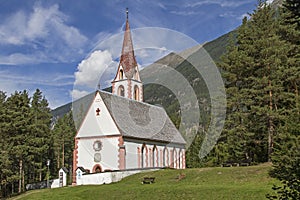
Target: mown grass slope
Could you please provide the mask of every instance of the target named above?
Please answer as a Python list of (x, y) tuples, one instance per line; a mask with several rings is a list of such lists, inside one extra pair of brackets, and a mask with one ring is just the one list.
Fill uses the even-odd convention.
[[(271, 188), (273, 184), (278, 182), (268, 176), (268, 171), (271, 167), (270, 163), (257, 166), (222, 168), (202, 168), (196, 169), (174, 170), (170, 169), (138, 174), (128, 177), (117, 183), (105, 185), (91, 186), (83, 186), (69, 187), (54, 189), (47, 189), (36, 191), (31, 191), (20, 196), (16, 199), (73, 199), (71, 200), (80, 199), (141, 199), (210, 199), (231, 199), (265, 199), (265, 194), (272, 192)], [(141, 184), (141, 181), (144, 176), (155, 176), (155, 183), (151, 184)], [(179, 177), (181, 174), (181, 180)]]

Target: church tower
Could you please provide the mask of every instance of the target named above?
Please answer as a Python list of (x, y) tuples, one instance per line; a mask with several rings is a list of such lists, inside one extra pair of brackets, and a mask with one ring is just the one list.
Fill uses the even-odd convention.
[(143, 101), (143, 85), (140, 79), (138, 67), (135, 57), (131, 34), (130, 29), (128, 17), (128, 9), (126, 9), (126, 23), (123, 42), (122, 50), (117, 72), (115, 77), (112, 83), (112, 93), (121, 96), (138, 101)]

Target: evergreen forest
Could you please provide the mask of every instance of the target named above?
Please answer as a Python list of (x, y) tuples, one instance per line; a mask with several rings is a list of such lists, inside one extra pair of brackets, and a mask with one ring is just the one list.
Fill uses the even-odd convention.
[[(192, 168), (207, 166), (218, 166), (227, 162), (239, 162), (246, 161), (252, 164), (271, 162), (273, 166), (269, 174), (282, 181), (282, 185), (273, 187), (277, 195), (266, 195), (270, 199), (300, 199), (300, 99), (299, 95), (300, 83), (300, 4), (299, 0), (285, 0), (282, 6), (275, 7), (260, 0), (256, 9), (249, 16), (244, 18), (241, 25), (226, 38), (226, 50), (222, 51), (222, 56), (215, 59), (222, 74), (226, 88), (227, 104), (227, 111), (224, 129), (216, 145), (207, 157), (201, 160), (198, 155), (209, 121), (209, 109), (205, 109), (208, 99), (208, 92), (198, 92), (197, 97), (200, 102), (199, 106), (203, 113), (199, 130), (193, 142), (186, 153), (187, 167)], [(55, 120), (44, 96), (38, 88), (31, 97), (27, 91), (17, 91), (9, 96), (2, 90), (0, 94), (0, 198), (24, 192), (26, 184), (43, 181), (57, 177), (57, 172), (61, 167), (65, 167), (72, 171), (72, 159), (74, 144), (74, 137), (76, 132), (71, 111)], [(178, 103), (172, 93), (158, 86), (146, 86), (145, 91), (145, 98), (146, 102), (162, 104), (176, 126), (180, 123), (180, 115)], [(204, 88), (202, 79), (198, 77), (198, 82), (195, 81), (196, 75), (184, 62), (175, 69), (181, 72), (195, 87)], [(168, 98), (158, 98), (165, 94)], [(47, 165), (48, 159), (50, 161), (49, 170)]]

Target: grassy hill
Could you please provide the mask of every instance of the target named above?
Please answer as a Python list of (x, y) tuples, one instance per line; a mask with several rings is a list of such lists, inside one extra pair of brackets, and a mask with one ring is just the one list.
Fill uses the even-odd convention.
[[(218, 167), (214, 168), (205, 168), (178, 170), (169, 169), (152, 172), (142, 173), (127, 177), (120, 182), (106, 185), (90, 186), (83, 186), (69, 187), (54, 189), (47, 189), (31, 191), (20, 196), (14, 199), (19, 199), (24, 200), (28, 199), (32, 200), (39, 199), (73, 199), (71, 200), (80, 199), (120, 199), (196, 199), (220, 199), (224, 200), (229, 199), (265, 199), (265, 194), (272, 192), (271, 188), (273, 184), (278, 182), (268, 176), (268, 171), (272, 166), (267, 163), (257, 166), (222, 168)], [(141, 181), (144, 176), (152, 176), (156, 177), (154, 184), (141, 184)], [(179, 179), (180, 173), (183, 178)]]

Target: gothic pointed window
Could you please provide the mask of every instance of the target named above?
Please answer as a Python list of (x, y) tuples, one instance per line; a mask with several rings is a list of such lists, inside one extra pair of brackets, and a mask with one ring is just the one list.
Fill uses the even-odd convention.
[(167, 148), (165, 147), (163, 151), (163, 167), (168, 167), (169, 163), (169, 153)]
[(177, 152), (175, 148), (173, 150), (173, 166), (176, 170), (178, 167), (177, 162), (178, 162), (177, 158), (178, 160), (177, 156)]
[(148, 156), (148, 150), (146, 144), (144, 143), (141, 150), (141, 167), (143, 168), (148, 167), (148, 164), (147, 160)]
[(118, 89), (118, 94), (119, 96), (123, 96), (124, 98), (125, 94), (124, 87), (123, 85), (120, 85)]
[(134, 99), (138, 101), (139, 99), (139, 90), (138, 86), (135, 86), (134, 89)]
[(152, 166), (154, 167), (158, 167), (157, 164), (158, 160), (157, 162), (158, 158), (158, 151), (156, 145), (154, 145), (152, 153)]
[(178, 163), (178, 168), (181, 169), (183, 168), (183, 162), (182, 164), (183, 157), (182, 159), (183, 156), (182, 149), (179, 150)]

